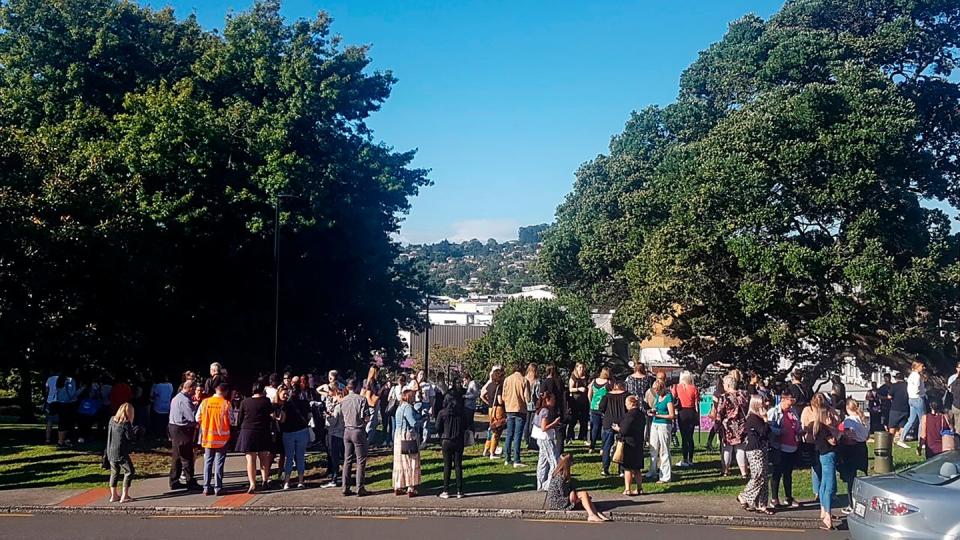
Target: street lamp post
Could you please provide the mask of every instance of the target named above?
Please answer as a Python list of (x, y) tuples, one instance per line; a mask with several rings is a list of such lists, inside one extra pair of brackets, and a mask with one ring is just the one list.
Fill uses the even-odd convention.
[(279, 350), (279, 304), (280, 294), (279, 290), (280, 284), (280, 249), (279, 240), (280, 218), (280, 203), (282, 199), (289, 198), (300, 198), (296, 196), (287, 194), (278, 194), (275, 200), (275, 216), (274, 239), (274, 260), (275, 288), (274, 309), (275, 313), (274, 322), (274, 344), (273, 348), (274, 366), (273, 372), (276, 373), (278, 368)]

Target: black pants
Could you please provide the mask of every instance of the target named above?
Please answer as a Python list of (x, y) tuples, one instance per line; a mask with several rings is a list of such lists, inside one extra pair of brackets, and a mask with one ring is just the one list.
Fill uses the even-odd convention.
[(780, 449), (770, 448), (770, 455), (772, 466), (770, 480), (770, 499), (779, 499), (779, 488), (782, 479), (785, 500), (787, 502), (793, 501), (792, 484), (792, 476), (797, 456), (797, 452), (782, 452)]
[[(587, 403), (578, 401), (574, 399), (569, 401), (570, 405), (571, 417), (567, 427), (567, 433), (566, 440), (571, 441), (576, 439), (587, 440), (589, 417), (589, 404)], [(575, 437), (575, 430), (577, 423), (580, 426), (579, 437)]]
[(196, 438), (196, 430), (194, 425), (182, 426), (168, 424), (168, 430), (172, 446), (171, 459), (171, 468), (169, 478), (169, 486), (173, 487), (180, 482), (181, 476), (185, 476), (188, 486), (194, 482), (194, 455), (193, 450)]
[(463, 437), (458, 440), (453, 440), (443, 439), (441, 446), (444, 464), (443, 479), (443, 492), (449, 492), (448, 488), (449, 484), (451, 470), (451, 466), (455, 467), (457, 491), (457, 493), (463, 493), (463, 471), (462, 466), (464, 450)]
[(694, 456), (694, 432), (699, 420), (698, 411), (693, 408), (681, 408), (678, 417), (678, 424), (681, 440), (681, 446), (682, 460), (693, 464)]

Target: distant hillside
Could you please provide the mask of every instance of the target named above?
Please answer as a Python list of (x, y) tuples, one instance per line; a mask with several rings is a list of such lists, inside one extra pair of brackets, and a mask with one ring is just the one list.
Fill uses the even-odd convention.
[(437, 293), (452, 296), (463, 296), (470, 292), (485, 294), (520, 292), (521, 287), (544, 283), (536, 271), (541, 235), (548, 228), (547, 224), (519, 228), (519, 240), (502, 242), (491, 239), (483, 243), (476, 239), (459, 243), (453, 243), (445, 240), (434, 244), (407, 245), (400, 257), (410, 260), (428, 274)]

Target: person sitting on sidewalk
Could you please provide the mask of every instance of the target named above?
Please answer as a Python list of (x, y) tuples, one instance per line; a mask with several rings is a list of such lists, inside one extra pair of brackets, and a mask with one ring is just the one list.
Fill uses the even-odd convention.
[(591, 522), (605, 522), (611, 520), (606, 516), (597, 510), (588, 492), (575, 490), (571, 474), (572, 460), (570, 453), (563, 453), (557, 461), (557, 465), (548, 485), (546, 497), (545, 506), (548, 510), (573, 510), (578, 504), (582, 505), (588, 516), (587, 520)]
[(220, 383), (215, 390), (215, 395), (202, 400), (199, 410), (200, 442), (204, 450), (204, 471), (203, 494), (209, 495), (212, 488), (214, 495), (220, 496), (223, 486), (223, 476), (226, 457), (226, 451), (225, 447), (230, 437), (230, 402), (224, 398), (227, 388), (226, 383)]

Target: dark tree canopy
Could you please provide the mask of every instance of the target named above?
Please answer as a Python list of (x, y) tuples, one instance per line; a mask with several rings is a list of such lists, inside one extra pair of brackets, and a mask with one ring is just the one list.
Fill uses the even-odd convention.
[(398, 245), (391, 239), (417, 190), (427, 185), (426, 171), (410, 168), (413, 152), (400, 153), (374, 139), (364, 120), (385, 102), (395, 81), (390, 72), (370, 72), (367, 47), (344, 46), (330, 31), (331, 20), (322, 12), (313, 20), (284, 21), (275, 0), (258, 1), (250, 10), (229, 17), (221, 34), (203, 30), (192, 16), (178, 20), (170, 9), (156, 11), (118, 0), (0, 0), (0, 356), (8, 366), (42, 369), (59, 363), (68, 368), (94, 364), (110, 369), (172, 370), (219, 358), (236, 372), (272, 370), (274, 204), (280, 203), (281, 318), (280, 333), (281, 363), (304, 367), (342, 366), (367, 360), (375, 350), (392, 359), (402, 351), (397, 330), (422, 324), (417, 313), (422, 300), (422, 278), (397, 261)]
[(781, 358), (827, 370), (847, 356), (869, 370), (879, 365), (900, 366), (915, 356), (944, 371), (958, 358), (956, 338), (940, 332), (940, 321), (960, 318), (960, 239), (950, 232), (950, 217), (924, 203), (935, 199), (960, 209), (960, 88), (954, 76), (960, 43), (960, 3), (944, 0), (790, 0), (770, 21), (750, 15), (732, 23), (724, 39), (708, 48), (683, 74), (677, 102), (632, 114), (623, 132), (612, 139), (609, 152), (581, 166), (573, 191), (557, 211), (557, 222), (545, 239), (542, 271), (554, 285), (586, 295), (592, 302), (617, 307), (615, 324), (628, 335), (647, 335), (651, 320), (674, 315), (668, 333), (684, 341), (672, 354), (700, 369), (717, 360), (772, 373)]

